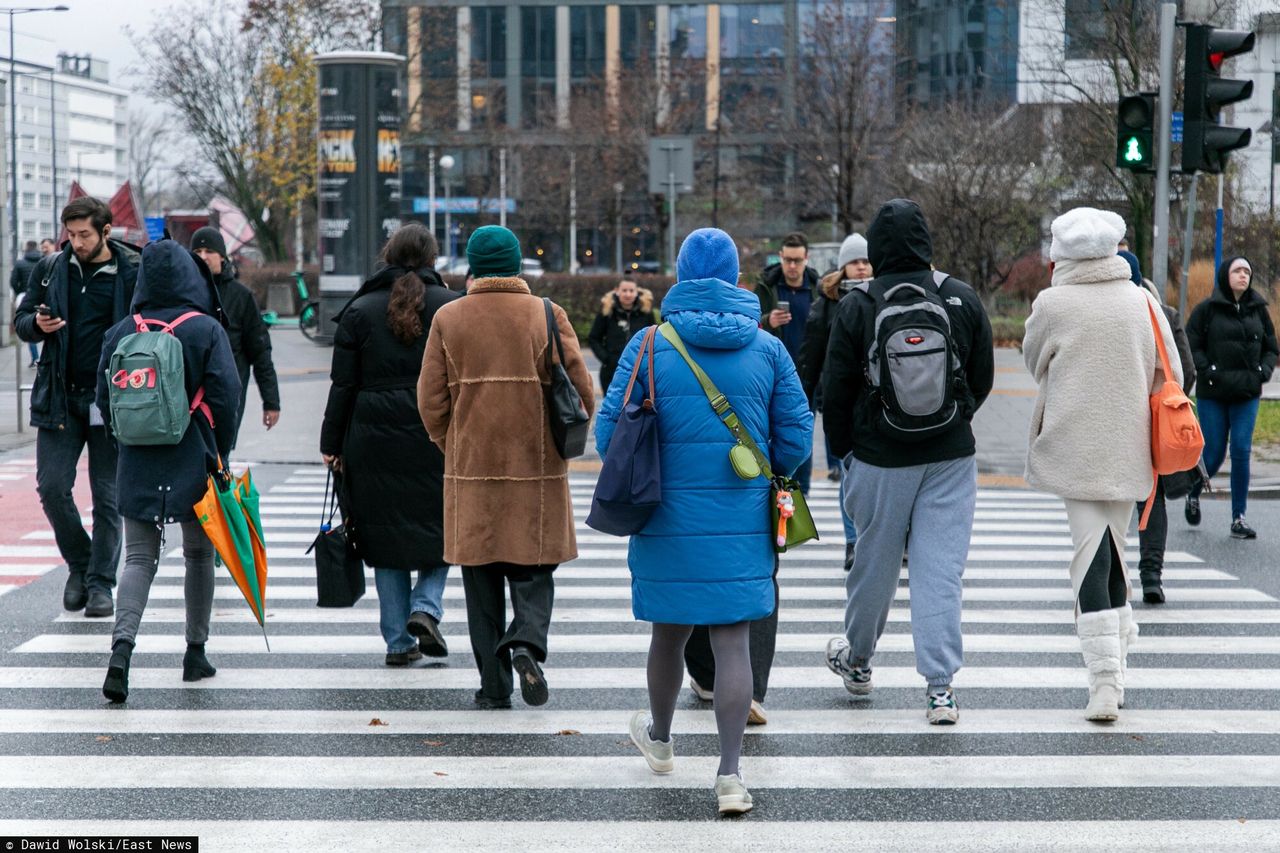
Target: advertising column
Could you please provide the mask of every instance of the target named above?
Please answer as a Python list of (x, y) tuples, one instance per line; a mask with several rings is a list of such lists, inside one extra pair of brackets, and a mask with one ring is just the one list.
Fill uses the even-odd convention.
[(400, 226), (399, 212), (401, 191), (400, 136), (403, 56), (373, 52), (340, 52), (316, 56), (319, 77), (318, 178), (318, 253), (320, 261), (319, 295), (321, 319), (319, 340), (331, 343), (335, 328), (334, 317), (374, 269), (379, 252), (392, 232)]

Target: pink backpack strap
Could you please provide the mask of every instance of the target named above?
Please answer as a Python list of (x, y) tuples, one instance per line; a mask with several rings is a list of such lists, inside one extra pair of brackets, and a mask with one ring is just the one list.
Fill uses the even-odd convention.
[(197, 410), (201, 412), (208, 422), (211, 428), (215, 427), (214, 419), (210, 407), (204, 401), (204, 388), (202, 385), (196, 392), (190, 406), (189, 413), (193, 415)]
[(166, 330), (170, 332), (170, 333), (180, 325), (188, 320), (203, 314), (203, 312), (197, 311), (189, 311), (179, 316), (169, 323)]
[(161, 331), (173, 334), (177, 326), (194, 317), (201, 316), (203, 312), (197, 311), (189, 311), (179, 316), (172, 321), (167, 323), (161, 320), (144, 318), (140, 313), (133, 314), (133, 318), (138, 332), (147, 332), (151, 326), (155, 326)]

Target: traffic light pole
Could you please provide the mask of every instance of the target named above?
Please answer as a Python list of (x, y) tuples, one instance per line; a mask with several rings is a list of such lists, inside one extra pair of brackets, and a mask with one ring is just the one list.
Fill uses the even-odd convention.
[(1194, 225), (1197, 209), (1197, 192), (1199, 173), (1192, 173), (1186, 208), (1184, 245), (1178, 309), (1180, 318), (1185, 325), (1187, 312), (1189, 273), (1192, 257)]
[(1152, 265), (1154, 282), (1163, 299), (1167, 282), (1169, 239), (1169, 209), (1173, 80), (1173, 48), (1177, 5), (1171, 2), (1163, 2), (1160, 8), (1159, 85), (1158, 106), (1156, 195), (1155, 199), (1153, 256)]

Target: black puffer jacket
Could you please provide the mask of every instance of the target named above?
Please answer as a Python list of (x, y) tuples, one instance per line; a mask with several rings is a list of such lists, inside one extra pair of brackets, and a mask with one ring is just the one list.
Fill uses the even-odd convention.
[(426, 285), (421, 334), (408, 346), (393, 334), (387, 322), (387, 310), (395, 280), (407, 271), (388, 266), (369, 279), (339, 314), (331, 372), (332, 382), (321, 433), (321, 453), (342, 457), (346, 501), (351, 512), (350, 530), (367, 565), (386, 569), (417, 570), (445, 564), (443, 518), (444, 455), (426, 434), (417, 406), (416, 390), (428, 334), (437, 309), (463, 295), (447, 289), (433, 269), (417, 271)]
[(627, 344), (635, 333), (655, 324), (656, 320), (653, 311), (653, 294), (648, 289), (640, 288), (630, 309), (623, 308), (615, 293), (606, 294), (601, 300), (601, 311), (597, 316), (589, 333), (588, 342), (593, 352), (603, 365), (609, 368), (615, 368), (620, 357)]
[(1187, 323), (1187, 333), (1195, 362), (1199, 397), (1227, 402), (1248, 400), (1260, 396), (1262, 387), (1272, 376), (1280, 349), (1266, 301), (1252, 286), (1236, 301), (1230, 289), (1228, 274), (1231, 264), (1238, 258), (1230, 258), (1219, 267), (1214, 293), (1194, 309)]
[(227, 322), (227, 330), (242, 388), (237, 425), (243, 417), (251, 367), (265, 411), (280, 411), (281, 407), (277, 376), (272, 359), (272, 346), (269, 331), (261, 316), (259, 308), (252, 292), (236, 278), (234, 267), (225, 260), (222, 272), (215, 277)]
[[(118, 510), (122, 517), (151, 522), (179, 522), (196, 520), (193, 507), (206, 491), (208, 473), (216, 469), (219, 455), (225, 460), (234, 442), (236, 413), (240, 388), (226, 332), (214, 315), (219, 311), (217, 294), (206, 266), (180, 244), (168, 239), (151, 243), (143, 249), (131, 311), (146, 318), (169, 322), (190, 311), (199, 311), (200, 315), (182, 322), (173, 332), (182, 345), (187, 399), (193, 399), (201, 387), (214, 424), (200, 412), (193, 415), (181, 441), (175, 445), (147, 446), (120, 446), (116, 481)], [(131, 315), (107, 331), (98, 370), (96, 402), (110, 427), (109, 390), (106, 373), (118, 341), (138, 330)]]
[[(863, 463), (885, 468), (913, 466), (962, 458), (975, 454), (976, 448), (970, 420), (989, 394), (994, 381), (994, 357), (990, 324), (980, 299), (970, 285), (949, 276), (937, 291), (946, 307), (970, 399), (963, 402), (964, 418), (958, 418), (950, 429), (925, 442), (910, 445), (886, 436), (875, 424), (879, 413), (865, 379), (867, 355), (874, 341), (875, 312), (873, 298), (857, 289), (839, 303), (822, 375), (824, 425), (832, 452), (842, 458), (851, 451)], [(875, 281), (890, 285), (907, 282), (935, 289), (931, 267), (932, 243), (921, 209), (913, 202), (897, 198), (881, 207), (868, 231), (869, 258), (877, 274)]]
[(26, 292), (32, 272), (43, 256), (39, 250), (28, 250), (14, 264), (10, 278), (10, 285), (12, 292), (16, 295), (20, 295)]
[(830, 331), (835, 319), (839, 302), (852, 291), (852, 285), (858, 283), (844, 278), (842, 269), (823, 276), (810, 311), (801, 348), (798, 372), (806, 395), (812, 405), (820, 404), (821, 392), (820, 381), (825, 361)]

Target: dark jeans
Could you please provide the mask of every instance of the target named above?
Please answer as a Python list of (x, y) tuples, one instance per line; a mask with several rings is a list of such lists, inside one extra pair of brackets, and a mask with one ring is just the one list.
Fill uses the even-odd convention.
[(602, 397), (607, 394), (617, 367), (617, 361), (602, 364), (599, 375), (602, 389)]
[[(117, 449), (104, 426), (89, 426), (89, 409), (91, 397), (79, 393), (68, 395), (68, 416), (64, 429), (39, 429), (37, 439), (37, 491), (60, 552), (70, 571), (84, 574), (86, 587), (91, 591), (109, 591), (114, 587), (120, 552), (120, 521), (116, 507), (116, 487)], [(87, 444), (93, 525), (92, 538), (85, 530), (73, 494), (79, 459)]]
[[(547, 643), (554, 598), (553, 566), (520, 566), (502, 562), (475, 567), (462, 567), (469, 635), (476, 664), (481, 676), (481, 691), (487, 698), (504, 699), (512, 694), (513, 682), (511, 656), (512, 646), (525, 644), (539, 662), (546, 662)], [(505, 592), (506, 585), (510, 585), (513, 621), (507, 626)]]
[[(1203, 462), (1210, 478), (1217, 474), (1230, 448), (1231, 469), (1230, 477), (1232, 520), (1243, 517), (1246, 510), (1249, 484), (1252, 439), (1261, 398), (1229, 403), (1216, 400), (1200, 398), (1197, 405), (1198, 415), (1204, 438)], [(1201, 490), (1198, 486), (1192, 493), (1198, 498)]]
[[(752, 677), (752, 699), (763, 704), (767, 690), (775, 653), (778, 619), (779, 592), (776, 578), (778, 567), (778, 561), (775, 555), (774, 584), (774, 609), (769, 616), (750, 622), (749, 633), (749, 643)], [(685, 647), (684, 656), (686, 667), (691, 677), (707, 690), (712, 690), (715, 682), (716, 667), (708, 629), (704, 626), (696, 627)]]
[[(1140, 553), (1139, 566), (1141, 582), (1144, 587), (1159, 586), (1161, 581), (1168, 527), (1165, 494), (1162, 480), (1157, 478), (1156, 494), (1146, 530), (1139, 530), (1139, 541)], [(1145, 500), (1137, 503), (1139, 518), (1145, 507)]]

